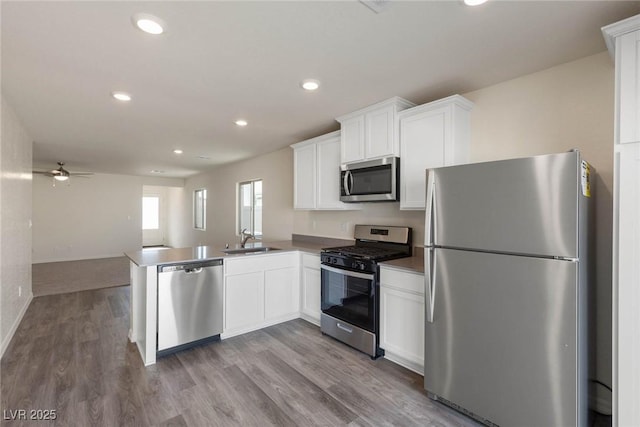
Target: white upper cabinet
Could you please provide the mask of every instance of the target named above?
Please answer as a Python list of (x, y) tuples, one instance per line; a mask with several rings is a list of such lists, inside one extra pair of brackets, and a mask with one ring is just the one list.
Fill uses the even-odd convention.
[(337, 118), (341, 125), (341, 163), (347, 163), (389, 156), (399, 156), (398, 119), (398, 112), (416, 105), (399, 97), (395, 97), (360, 110)]
[(359, 209), (360, 205), (351, 203), (344, 203), (340, 201), (340, 162), (341, 144), (340, 131), (331, 133), (291, 145), (294, 150), (294, 208), (308, 210), (338, 210)]
[(297, 209), (315, 209), (316, 201), (316, 146), (312, 144), (294, 147), (294, 207)]
[(473, 104), (466, 99), (458, 95), (453, 96), (399, 112), (400, 140), (400, 210), (425, 210), (426, 176), (426, 169), (470, 162), (469, 161), (470, 129), (470, 114)]
[(616, 86), (616, 114), (615, 135), (616, 143), (620, 144), (640, 142), (640, 28), (640, 15), (639, 15), (603, 28), (603, 32), (610, 51), (615, 52)]

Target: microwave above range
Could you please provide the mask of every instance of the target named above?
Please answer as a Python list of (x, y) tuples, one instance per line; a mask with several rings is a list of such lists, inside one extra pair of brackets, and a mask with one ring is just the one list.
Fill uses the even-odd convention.
[(399, 179), (400, 157), (385, 157), (385, 158), (370, 160), (356, 163), (346, 164), (341, 166), (341, 191), (340, 200), (343, 202), (367, 202), (398, 201), (400, 194)]

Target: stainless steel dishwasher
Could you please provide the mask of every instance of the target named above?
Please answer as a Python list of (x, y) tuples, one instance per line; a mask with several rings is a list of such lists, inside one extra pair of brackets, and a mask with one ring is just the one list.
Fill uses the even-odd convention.
[(208, 341), (218, 339), (223, 327), (223, 259), (217, 259), (208, 261), (158, 266), (158, 317), (157, 324), (158, 328), (157, 351), (158, 355), (166, 354)]

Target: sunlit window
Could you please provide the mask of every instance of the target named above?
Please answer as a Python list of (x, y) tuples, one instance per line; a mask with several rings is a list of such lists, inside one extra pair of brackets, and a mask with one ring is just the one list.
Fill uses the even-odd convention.
[(194, 229), (205, 230), (206, 228), (206, 189), (198, 189), (194, 191)]
[(258, 239), (263, 235), (262, 224), (262, 180), (255, 180), (239, 183), (238, 192), (238, 233), (245, 229)]

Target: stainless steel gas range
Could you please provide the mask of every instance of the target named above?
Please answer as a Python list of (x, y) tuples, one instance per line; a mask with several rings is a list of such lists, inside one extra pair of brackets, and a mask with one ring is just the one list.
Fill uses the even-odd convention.
[(321, 251), (321, 331), (369, 355), (375, 359), (385, 353), (379, 346), (379, 271), (378, 262), (411, 256), (412, 252), (412, 230), (408, 227), (361, 225), (355, 225), (355, 245), (351, 246), (326, 248)]

